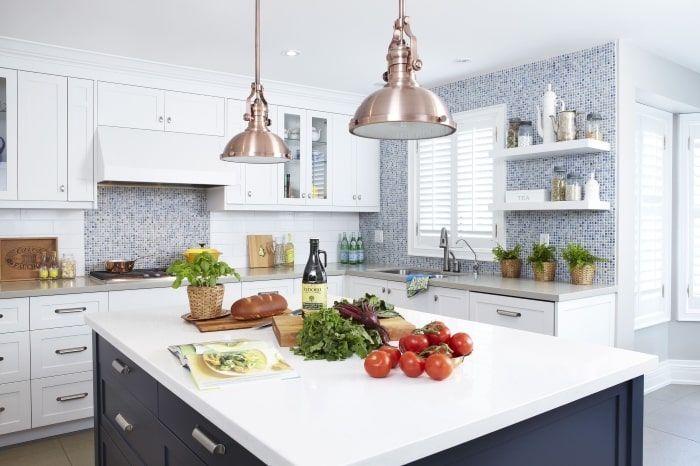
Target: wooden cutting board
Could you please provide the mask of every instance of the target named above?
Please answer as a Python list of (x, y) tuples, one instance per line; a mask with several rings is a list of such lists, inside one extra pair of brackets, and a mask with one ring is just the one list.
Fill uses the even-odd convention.
[[(296, 337), (297, 333), (302, 329), (303, 322), (301, 316), (293, 315), (279, 315), (272, 318), (272, 327), (278, 342), (281, 347), (297, 346)], [(399, 340), (401, 337), (411, 333), (417, 327), (399, 316), (390, 318), (380, 319), (380, 323), (386, 328), (389, 334), (390, 340), (395, 341)]]
[[(271, 317), (243, 321), (235, 319), (230, 315), (213, 319), (196, 321), (191, 322), (198, 328), (200, 332), (205, 332), (225, 330), (229, 330), (242, 329), (254, 327), (271, 321)], [(291, 309), (287, 309), (284, 313), (290, 313)]]
[(272, 235), (248, 235), (247, 240), (249, 260), (249, 268), (273, 267), (274, 254), (271, 250), (272, 244)]

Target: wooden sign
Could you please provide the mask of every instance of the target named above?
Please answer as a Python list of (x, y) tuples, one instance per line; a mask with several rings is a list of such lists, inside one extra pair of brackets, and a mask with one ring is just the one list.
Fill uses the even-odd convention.
[(39, 279), (39, 268), (41, 264), (42, 254), (44, 251), (49, 258), (52, 251), (58, 251), (56, 237), (28, 237), (26, 238), (0, 238), (0, 281), (10, 281)]
[(272, 235), (248, 235), (247, 238), (248, 248), (249, 264), (249, 268), (273, 267), (274, 263), (274, 252), (272, 249)]

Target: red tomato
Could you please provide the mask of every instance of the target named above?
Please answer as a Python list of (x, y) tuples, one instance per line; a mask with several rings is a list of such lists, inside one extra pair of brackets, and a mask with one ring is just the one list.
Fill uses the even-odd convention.
[(418, 377), (424, 372), (425, 368), (425, 360), (419, 356), (414, 352), (408, 351), (403, 353), (399, 361), (399, 365), (404, 374), (410, 377)]
[(425, 371), (432, 379), (440, 381), (449, 377), (453, 370), (453, 364), (451, 359), (448, 355), (436, 353), (428, 357), (425, 362)]
[(453, 356), (460, 356), (467, 355), (471, 353), (473, 349), (473, 341), (469, 334), (462, 332), (453, 334), (449, 341), (449, 345), (453, 352)]
[(383, 345), (377, 350), (385, 352), (389, 354), (391, 358), (392, 368), (395, 368), (398, 364), (402, 353), (399, 349), (393, 346), (387, 345)]
[(429, 341), (430, 345), (437, 345), (441, 343), (446, 343), (449, 341), (451, 334), (450, 330), (443, 322), (437, 321), (433, 321), (423, 327), (423, 329)]
[(399, 346), (402, 352), (413, 351), (411, 352), (419, 353), (429, 346), (429, 342), (427, 336), (423, 334), (415, 334), (413, 333), (400, 338), (399, 342)]
[(390, 355), (384, 351), (374, 350), (365, 358), (364, 367), (366, 371), (371, 377), (380, 378), (386, 377), (390, 372), (392, 367), (392, 363)]

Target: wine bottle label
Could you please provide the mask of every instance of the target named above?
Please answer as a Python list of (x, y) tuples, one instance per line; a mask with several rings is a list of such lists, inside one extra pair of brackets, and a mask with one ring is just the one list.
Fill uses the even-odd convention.
[(302, 283), (302, 311), (317, 311), (327, 306), (327, 283)]

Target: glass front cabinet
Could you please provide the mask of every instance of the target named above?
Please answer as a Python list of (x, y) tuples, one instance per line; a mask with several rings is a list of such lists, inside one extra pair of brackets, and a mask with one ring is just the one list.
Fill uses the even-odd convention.
[(0, 68), (0, 200), (17, 200), (17, 195), (17, 71)]
[(280, 165), (280, 182), (281, 189), (278, 195), (279, 204), (294, 205), (320, 206), (331, 205), (332, 199), (330, 188), (329, 176), (331, 172), (329, 165), (333, 156), (329, 136), (332, 132), (332, 114), (284, 107), (278, 107), (278, 134), (283, 137), (291, 152), (291, 161)]

